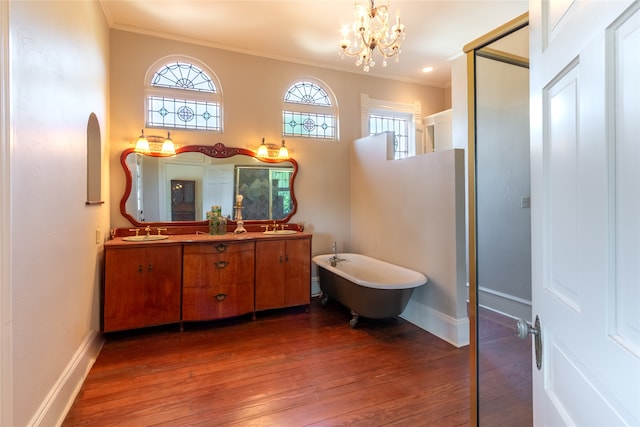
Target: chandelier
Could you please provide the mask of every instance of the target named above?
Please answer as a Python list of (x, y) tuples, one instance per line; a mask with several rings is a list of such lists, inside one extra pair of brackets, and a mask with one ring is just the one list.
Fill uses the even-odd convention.
[(395, 62), (399, 62), (400, 45), (405, 36), (405, 27), (401, 22), (398, 14), (394, 25), (390, 29), (389, 22), (389, 8), (387, 4), (379, 6), (374, 6), (374, 0), (370, 0), (369, 8), (362, 4), (356, 4), (354, 13), (355, 17), (351, 30), (345, 26), (342, 31), (342, 38), (339, 44), (341, 48), (341, 57), (345, 55), (357, 58), (356, 63), (357, 67), (363, 66), (363, 71), (368, 72), (375, 64), (373, 56), (375, 49), (382, 55), (382, 66), (385, 67), (387, 58), (395, 57)]

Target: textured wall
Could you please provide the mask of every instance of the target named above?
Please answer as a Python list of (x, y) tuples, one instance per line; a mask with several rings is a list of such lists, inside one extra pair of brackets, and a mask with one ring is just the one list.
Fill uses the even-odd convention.
[[(53, 424), (64, 409), (58, 406), (57, 396), (68, 392), (70, 365), (99, 329), (99, 286), (101, 274), (102, 244), (96, 242), (96, 229), (109, 230), (109, 205), (85, 206), (87, 191), (87, 126), (90, 114), (95, 113), (100, 125), (103, 150), (102, 196), (108, 197), (108, 72), (108, 29), (98, 2), (55, 1), (51, 2), (11, 2), (9, 9), (11, 64), (11, 187), (12, 202), (9, 213), (11, 222), (11, 353), (8, 357), (12, 363), (12, 421), (6, 425)], [(54, 418), (47, 418), (47, 410)]]

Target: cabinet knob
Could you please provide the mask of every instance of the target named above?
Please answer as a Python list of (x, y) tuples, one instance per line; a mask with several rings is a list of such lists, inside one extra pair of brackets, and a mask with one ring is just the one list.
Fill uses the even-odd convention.
[(228, 246), (229, 245), (223, 244), (221, 243), (216, 246), (216, 250), (220, 253), (225, 252), (227, 250)]
[(141, 273), (143, 272), (143, 267), (144, 266), (140, 265), (138, 267), (138, 272)]
[(152, 264), (148, 264), (147, 269), (148, 272), (150, 272), (154, 269), (153, 268)]
[(216, 264), (217, 267), (221, 269), (221, 268), (225, 268), (229, 263), (225, 261), (217, 261)]
[(227, 294), (221, 293), (214, 296), (215, 297), (217, 301), (224, 301), (227, 296)]

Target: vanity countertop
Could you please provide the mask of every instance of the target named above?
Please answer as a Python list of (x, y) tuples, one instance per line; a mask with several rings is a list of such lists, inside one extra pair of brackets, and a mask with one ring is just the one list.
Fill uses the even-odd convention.
[(312, 237), (310, 233), (299, 232), (286, 234), (266, 234), (263, 232), (249, 232), (237, 234), (229, 232), (223, 235), (210, 235), (205, 233), (169, 235), (167, 239), (161, 240), (139, 241), (132, 242), (123, 240), (123, 237), (117, 237), (105, 243), (105, 247), (145, 246), (146, 245), (179, 245), (192, 243), (225, 242), (267, 240), (289, 239), (308, 238)]

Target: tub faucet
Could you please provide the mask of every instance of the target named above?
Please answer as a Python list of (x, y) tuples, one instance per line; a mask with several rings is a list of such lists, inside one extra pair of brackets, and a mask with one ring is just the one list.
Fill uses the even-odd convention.
[(336, 265), (340, 262), (345, 261), (345, 259), (341, 258), (338, 257), (337, 249), (337, 245), (336, 242), (333, 242), (332, 247), (333, 256), (329, 258), (329, 262), (332, 267), (336, 267)]

